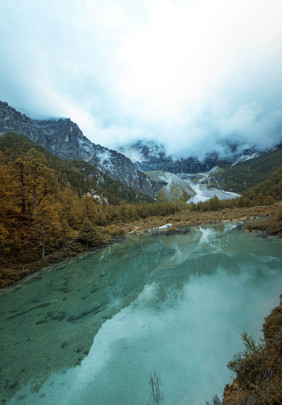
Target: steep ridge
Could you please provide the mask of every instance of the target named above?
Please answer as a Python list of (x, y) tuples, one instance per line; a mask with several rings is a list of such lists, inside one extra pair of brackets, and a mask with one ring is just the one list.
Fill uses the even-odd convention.
[(5, 102), (0, 102), (0, 135), (10, 132), (21, 134), (43, 147), (58, 157), (65, 159), (76, 159), (85, 161), (100, 168), (105, 173), (114, 179), (118, 179), (127, 186), (132, 187), (145, 194), (152, 196), (159, 185), (154, 183), (144, 174), (137, 170), (130, 160), (122, 154), (118, 152), (93, 143), (83, 135), (77, 124), (68, 119), (63, 118), (46, 120), (34, 120), (19, 112), (12, 108)]
[(44, 148), (33, 142), (23, 135), (19, 135), (12, 133), (8, 133), (0, 137), (0, 153), (2, 152), (5, 160), (9, 162), (14, 161), (19, 158), (25, 160), (27, 155), (30, 150), (35, 150), (40, 153), (46, 166), (55, 171), (62, 184), (68, 183), (79, 196), (87, 195), (91, 195), (97, 202), (109, 204), (118, 204), (122, 201), (129, 202), (153, 202), (152, 198), (137, 191), (125, 185), (118, 180), (114, 180), (98, 168), (82, 160), (63, 160), (50, 153)]
[(280, 145), (273, 150), (256, 157), (244, 161), (232, 166), (233, 167), (228, 166), (222, 167), (223, 170), (217, 174), (213, 174), (213, 180), (226, 190), (238, 193), (243, 193), (265, 180), (273, 173), (281, 167), (282, 163), (282, 146)]

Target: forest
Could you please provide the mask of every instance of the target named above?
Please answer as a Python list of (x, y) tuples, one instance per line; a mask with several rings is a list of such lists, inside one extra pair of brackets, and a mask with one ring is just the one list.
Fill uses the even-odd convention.
[[(247, 190), (242, 196), (233, 200), (220, 201), (217, 197), (197, 204), (187, 204), (182, 201), (156, 201), (131, 189), (99, 172), (96, 168), (85, 162), (77, 161), (63, 161), (55, 157), (22, 136), (13, 133), (0, 137), (0, 287), (5, 287), (45, 266), (110, 242), (116, 237), (122, 236), (127, 232), (124, 225), (131, 224), (131, 229), (138, 225), (152, 227), (171, 221), (175, 225), (166, 232), (189, 232), (188, 226), (236, 218), (241, 215), (270, 215), (267, 220), (247, 223), (247, 230), (257, 230), (282, 236), (282, 168), (276, 170), (264, 181)], [(279, 356), (281, 313), (281, 305), (272, 312), (263, 325), (264, 339), (258, 344), (245, 333), (241, 334), (245, 347), (244, 352), (229, 362), (228, 367), (235, 372), (235, 380), (224, 388), (223, 405), (256, 404), (280, 404), (279, 380), (280, 376), (278, 368)], [(215, 396), (214, 404), (222, 403)]]
[[(29, 148), (23, 147), (14, 148), (14, 141), (21, 142), (21, 137), (15, 136), (0, 139), (0, 182), (0, 284), (4, 286), (22, 277), (36, 269), (42, 267), (42, 261), (58, 259), (76, 254), (88, 249), (111, 241), (115, 233), (109, 234), (104, 229), (105, 225), (138, 219), (154, 215), (167, 215), (176, 211), (178, 206), (169, 202), (150, 203), (151, 199), (136, 195), (133, 190), (120, 189), (120, 184), (109, 182), (114, 191), (111, 196), (111, 205), (109, 201), (107, 187), (101, 187), (92, 179), (82, 174), (75, 168), (70, 168), (72, 162), (64, 162), (41, 151), (22, 136), (23, 145)], [(131, 203), (124, 201), (119, 197), (126, 192)], [(121, 233), (117, 227), (116, 234)]]
[[(169, 202), (163, 201), (159, 202), (128, 188), (119, 182), (111, 179), (86, 162), (76, 161), (62, 161), (30, 141), (26, 137), (14, 134), (5, 134), (0, 139), (0, 286), (4, 287), (40, 268), (51, 263), (112, 241), (114, 237), (124, 235), (123, 224), (148, 218), (173, 216), (181, 211), (183, 218), (192, 218), (195, 213), (220, 212), (236, 208), (249, 207), (260, 205), (271, 205), (282, 200), (282, 169), (275, 171), (269, 178), (248, 191), (240, 199), (220, 201), (216, 196), (208, 201), (195, 204), (186, 204), (182, 201)], [(265, 226), (269, 232), (280, 234), (282, 227), (282, 213)]]

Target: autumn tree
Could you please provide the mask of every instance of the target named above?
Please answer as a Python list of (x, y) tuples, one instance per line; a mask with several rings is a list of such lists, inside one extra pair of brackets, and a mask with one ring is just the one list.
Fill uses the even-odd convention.
[(62, 216), (70, 228), (75, 230), (79, 230), (82, 223), (85, 218), (84, 215), (84, 207), (82, 207), (82, 203), (79, 197), (68, 184), (64, 191), (60, 194), (61, 198), (62, 208)]
[(81, 230), (77, 238), (77, 241), (87, 246), (88, 247), (94, 247), (100, 245), (103, 241), (101, 236), (97, 230), (89, 220), (87, 217), (84, 222), (82, 226)]
[(51, 251), (57, 248), (62, 236), (62, 224), (60, 216), (60, 212), (61, 208), (59, 203), (49, 198), (45, 198), (42, 202), (39, 209), (37, 210), (36, 215), (34, 220), (36, 227), (37, 232), (41, 246), (41, 256), (44, 261), (47, 250)]
[(81, 203), (82, 211), (82, 215), (83, 221), (87, 219), (89, 219), (90, 222), (94, 224), (97, 224), (99, 215), (98, 214), (98, 209), (97, 205), (91, 196), (84, 196), (82, 199)]

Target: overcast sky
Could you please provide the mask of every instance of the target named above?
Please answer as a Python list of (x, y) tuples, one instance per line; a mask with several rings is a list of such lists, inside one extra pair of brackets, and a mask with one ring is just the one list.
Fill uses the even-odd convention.
[(201, 155), (214, 149), (220, 151), (225, 140), (243, 142), (246, 146), (254, 144), (260, 147), (270, 147), (282, 140), (282, 0), (26, 0), (22, 1), (0, 0), (0, 99), (33, 118), (58, 117), (68, 117), (78, 124), (86, 136), (94, 142), (112, 148), (139, 139), (152, 139), (163, 142), (170, 152), (177, 156)]

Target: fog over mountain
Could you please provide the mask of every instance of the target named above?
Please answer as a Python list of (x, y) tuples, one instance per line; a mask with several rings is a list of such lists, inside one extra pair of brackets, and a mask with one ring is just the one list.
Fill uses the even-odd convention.
[(1, 0), (0, 12), (3, 17), (0, 26), (0, 99), (20, 111), (36, 119), (55, 117), (70, 117), (90, 140), (110, 148), (114, 148), (140, 140), (152, 140), (163, 143), (169, 153), (177, 157), (197, 156), (201, 158), (208, 152), (215, 151), (222, 155), (226, 153), (225, 142), (240, 143), (243, 149), (254, 146), (260, 149), (271, 148), (282, 140), (282, 28), (280, 20), (282, 13), (282, 2), (278, 0), (197, 0), (117, 0), (99, 1), (51, 0), (16, 2)]

